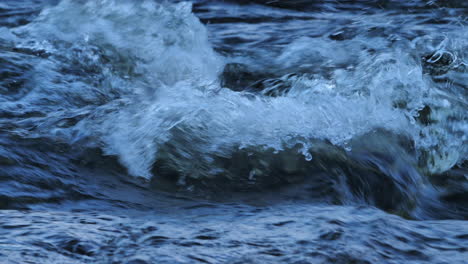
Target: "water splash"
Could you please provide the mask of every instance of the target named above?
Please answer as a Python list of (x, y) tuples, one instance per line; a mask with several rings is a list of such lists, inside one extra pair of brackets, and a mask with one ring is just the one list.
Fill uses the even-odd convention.
[[(275, 182), (275, 174), (285, 178), (309, 175), (317, 165), (309, 165), (322, 156), (329, 157), (338, 149), (350, 157), (347, 164), (360, 161), (354, 156), (361, 151), (354, 142), (379, 131), (408, 138), (399, 154), (395, 151), (393, 155), (407, 156), (410, 152), (413, 158), (400, 162), (415, 172), (408, 183), (414, 190), (403, 188), (400, 192), (418, 196), (424, 187), (422, 173), (435, 174), (444, 172), (464, 161), (466, 154), (466, 102), (459, 97), (465, 93), (454, 85), (443, 89), (429, 72), (461, 77), (461, 86), (467, 73), (463, 69), (466, 43), (456, 33), (441, 39), (435, 35), (406, 40), (384, 31), (388, 38), (376, 37), (369, 41), (371, 33), (354, 36), (352, 40), (341, 42), (332, 37), (311, 38), (303, 37), (272, 51), (259, 50), (253, 57), (223, 58), (214, 51), (209, 42), (207, 30), (191, 12), (190, 3), (173, 4), (148, 1), (64, 1), (43, 11), (32, 23), (8, 31), (3, 40), (13, 42), (15, 48), (33, 57), (26, 73), (30, 76), (24, 88), (6, 108), (11, 112), (40, 107), (40, 115), (19, 120), (11, 130), (26, 137), (47, 137), (75, 144), (104, 149), (105, 154), (118, 156), (131, 175), (149, 179), (160, 176), (174, 177), (181, 184), (193, 179), (212, 179), (221, 178), (253, 184), (263, 181)], [(220, 77), (224, 64), (230, 61), (249, 62), (251, 68), (264, 72), (263, 91), (246, 90), (239, 92), (223, 87)], [(398, 179), (403, 174), (402, 169), (395, 173), (379, 167), (380, 171), (399, 186)], [(365, 148), (371, 160), (374, 152), (384, 154), (377, 145)], [(372, 16), (368, 26), (381, 26), (382, 16)], [(388, 140), (387, 147), (394, 143), (384, 136), (380, 140)], [(263, 58), (262, 63), (255, 64), (255, 58)], [(341, 163), (334, 157), (329, 162)]]

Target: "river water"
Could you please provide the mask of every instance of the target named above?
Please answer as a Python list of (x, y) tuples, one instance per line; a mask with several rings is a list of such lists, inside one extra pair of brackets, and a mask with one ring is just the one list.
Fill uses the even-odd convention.
[(468, 1), (424, 1), (369, 0), (225, 1), (197, 0), (193, 2), (140, 0), (1, 0), (0, 5), (0, 263), (377, 263), (465, 263), (468, 258), (468, 27)]

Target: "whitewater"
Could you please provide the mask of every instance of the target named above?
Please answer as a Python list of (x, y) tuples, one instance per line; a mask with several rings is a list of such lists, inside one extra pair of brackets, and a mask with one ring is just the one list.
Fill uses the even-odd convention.
[(468, 256), (468, 154), (468, 65), (467, 4), (463, 1), (241, 1), (65, 0), (3, 1), (0, 6), (0, 263), (464, 263)]

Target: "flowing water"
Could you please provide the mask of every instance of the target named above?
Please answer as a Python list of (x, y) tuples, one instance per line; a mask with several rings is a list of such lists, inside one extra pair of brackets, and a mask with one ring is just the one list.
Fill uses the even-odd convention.
[(141, 0), (1, 0), (0, 9), (0, 263), (398, 263), (467, 263), (468, 247), (468, 2), (462, 0), (430, 1), (365, 0), (225, 1), (197, 0), (193, 2)]

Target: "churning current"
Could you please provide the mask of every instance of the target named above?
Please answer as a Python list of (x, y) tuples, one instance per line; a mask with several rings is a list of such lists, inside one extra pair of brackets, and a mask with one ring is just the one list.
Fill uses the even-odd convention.
[(468, 2), (461, 0), (399, 0), (334, 1), (330, 0), (250, 1), (62, 0), (1, 0), (0, 5), (0, 263), (230, 263), (342, 263), (467, 263), (468, 251)]

